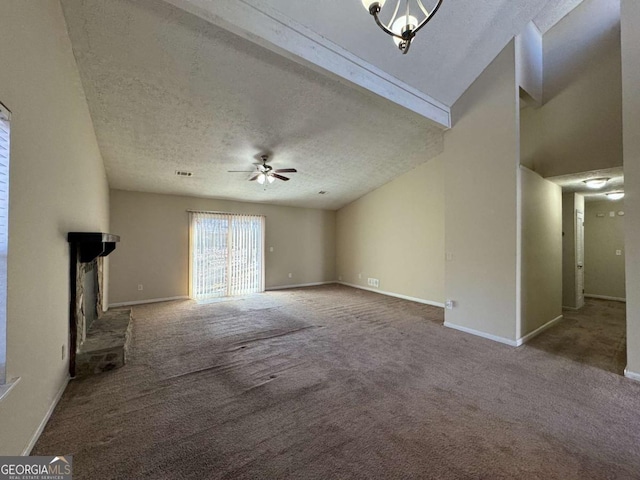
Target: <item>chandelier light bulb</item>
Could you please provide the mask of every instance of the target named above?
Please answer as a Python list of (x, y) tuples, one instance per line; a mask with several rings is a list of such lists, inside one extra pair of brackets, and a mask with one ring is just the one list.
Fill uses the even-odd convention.
[(370, 12), (372, 4), (373, 5), (377, 3), (380, 9), (383, 7), (386, 0), (362, 0), (362, 3), (365, 9), (369, 12)]
[(406, 30), (413, 30), (417, 27), (418, 22), (417, 18), (411, 15), (403, 15), (395, 20), (392, 26), (391, 30), (398, 35), (402, 35)]

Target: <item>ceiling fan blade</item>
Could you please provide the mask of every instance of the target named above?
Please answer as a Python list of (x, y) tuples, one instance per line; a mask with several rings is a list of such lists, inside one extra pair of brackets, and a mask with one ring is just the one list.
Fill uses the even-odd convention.
[(294, 168), (286, 168), (284, 169), (278, 169), (274, 171), (277, 173), (297, 173), (297, 170)]
[(281, 180), (285, 181), (289, 181), (290, 179), (286, 177), (279, 175), (275, 173), (273, 173), (272, 176)]
[(253, 181), (257, 180), (257, 178), (262, 174), (260, 173), (259, 173), (255, 175), (249, 179), (249, 181)]

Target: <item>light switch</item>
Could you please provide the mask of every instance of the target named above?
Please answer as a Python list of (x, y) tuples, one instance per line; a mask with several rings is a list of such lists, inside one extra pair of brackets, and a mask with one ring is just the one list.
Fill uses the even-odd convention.
[(616, 250), (616, 256), (621, 256), (622, 254), (622, 250)]
[(616, 215), (616, 213), (614, 211), (610, 211), (612, 212), (609, 212), (609, 216), (611, 217), (615, 217)]
[(275, 249), (271, 246), (269, 249), (270, 252), (273, 252), (274, 250)]

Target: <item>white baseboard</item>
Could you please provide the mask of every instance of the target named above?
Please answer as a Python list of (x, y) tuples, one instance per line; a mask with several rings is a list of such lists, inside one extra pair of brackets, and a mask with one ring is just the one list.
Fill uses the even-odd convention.
[(327, 281), (323, 282), (319, 282), (300, 284), (291, 285), (277, 286), (269, 287), (264, 290), (269, 291), (288, 289), (317, 286), (338, 283), (335, 281)]
[(621, 302), (625, 302), (626, 304), (626, 298), (608, 296), (600, 295), (589, 294), (585, 294), (584, 297), (586, 298), (590, 298), (608, 300)]
[(411, 301), (423, 304), (444, 308), (444, 303), (436, 302), (419, 298), (391, 292), (384, 291), (374, 288), (370, 288), (362, 286), (341, 281), (336, 282), (331, 282), (351, 287), (384, 295), (402, 299)]
[(625, 368), (624, 372), (624, 376), (627, 378), (640, 382), (640, 373), (631, 372), (628, 368)]
[(484, 338), (515, 347), (518, 346), (516, 341), (494, 335), (458, 325), (445, 321), (443, 326), (450, 328)]
[(159, 298), (154, 299), (135, 301), (115, 303), (109, 304), (109, 308), (115, 307), (130, 306), (162, 302), (178, 300), (187, 300), (191, 298), (188, 296), (177, 296), (173, 297)]
[(554, 325), (558, 322), (563, 319), (563, 314), (546, 323), (540, 327), (521, 338), (516, 341), (516, 346), (520, 346), (527, 342), (547, 329)]
[(40, 424), (32, 436), (29, 442), (23, 451), (21, 455), (26, 456), (30, 455), (32, 450), (47, 424), (55, 408), (59, 402), (67, 386), (70, 379), (71, 378), (67, 377), (56, 394), (48, 410)]
[(0, 401), (7, 396), (8, 396), (9, 392), (20, 382), (21, 378), (22, 377), (17, 377), (1, 385), (0, 386)]

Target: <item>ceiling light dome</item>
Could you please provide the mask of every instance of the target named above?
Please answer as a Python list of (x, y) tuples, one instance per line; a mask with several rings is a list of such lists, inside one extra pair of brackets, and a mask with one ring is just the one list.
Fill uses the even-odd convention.
[(610, 192), (606, 194), (609, 200), (619, 200), (623, 198), (624, 198), (625, 195), (624, 192), (620, 191), (621, 192)]
[(610, 179), (608, 178), (592, 178), (594, 179), (585, 180), (584, 183), (585, 183), (587, 187), (595, 189), (604, 187), (606, 184)]
[[(385, 4), (385, 0), (362, 0), (362, 3), (366, 10), (373, 16), (376, 23), (384, 32), (393, 37), (394, 42), (405, 55), (408, 51), (411, 43), (417, 32), (422, 28), (431, 20), (442, 4), (443, 0), (429, 0), (429, 6), (433, 7), (429, 11), (424, 5), (423, 0), (396, 0), (394, 9), (387, 23), (382, 22), (380, 15)], [(391, 10), (387, 8), (386, 12)], [(416, 16), (417, 14), (421, 20)]]

